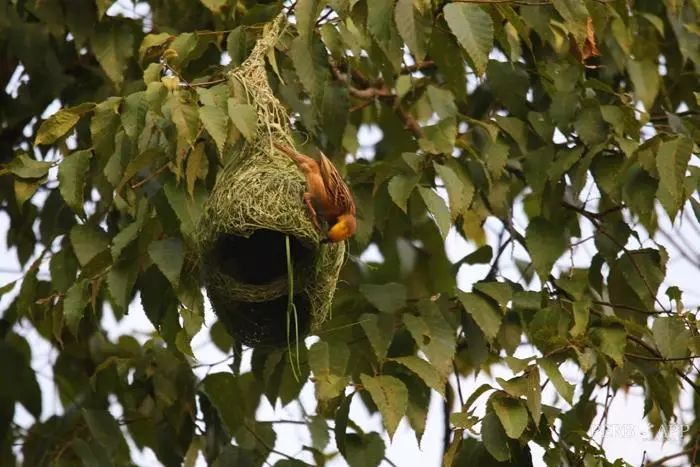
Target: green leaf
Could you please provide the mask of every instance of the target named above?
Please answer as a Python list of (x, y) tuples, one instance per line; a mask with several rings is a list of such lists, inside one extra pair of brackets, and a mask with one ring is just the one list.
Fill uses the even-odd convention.
[(536, 217), (530, 221), (526, 231), (526, 243), (535, 269), (542, 281), (546, 281), (556, 260), (566, 251), (567, 245), (567, 237), (563, 231), (564, 227), (561, 225), (556, 225), (546, 219), (540, 217)]
[(570, 404), (572, 404), (574, 392), (574, 386), (566, 381), (562, 376), (556, 363), (550, 359), (546, 358), (542, 358), (537, 361), (539, 365), (553, 384), (559, 394)]
[(451, 167), (449, 161), (446, 165), (434, 163), (434, 167), (437, 174), (443, 181), (448, 193), (449, 207), (453, 223), (458, 217), (469, 209), (474, 195), (474, 187), (470, 179), (465, 176), (461, 171), (457, 172), (458, 167)]
[(223, 154), (228, 132), (228, 126), (229, 118), (225, 111), (219, 107), (214, 105), (204, 105), (199, 108), (199, 117), (204, 127), (214, 141), (221, 157)]
[(95, 103), (87, 102), (74, 107), (62, 109), (52, 115), (42, 123), (37, 131), (34, 145), (45, 144), (51, 144), (71, 131), (85, 113), (92, 111), (95, 107)]
[(367, 29), (384, 53), (394, 69), (394, 71), (398, 71), (401, 62), (402, 52), (401, 48), (402, 44), (393, 18), (394, 0), (374, 0), (367, 3)]
[(312, 446), (318, 450), (323, 451), (329, 442), (329, 427), (327, 421), (321, 416), (312, 416), (308, 425), (308, 426), (312, 440)]
[(139, 263), (136, 261), (124, 260), (112, 266), (107, 276), (107, 283), (109, 294), (112, 299), (112, 303), (115, 311), (124, 314), (128, 314), (128, 306), (131, 301), (132, 295), (132, 290), (136, 281), (139, 269)]
[(89, 282), (85, 280), (76, 281), (67, 291), (63, 304), (63, 313), (66, 325), (73, 335), (77, 337), (78, 333), (79, 324), (83, 316), (89, 300), (89, 292), (88, 288)]
[(481, 430), (482, 440), (486, 449), (496, 461), (504, 462), (510, 459), (510, 450), (508, 437), (498, 417), (494, 412), (488, 411), (482, 421), (482, 426)]
[(465, 310), (473, 318), (486, 337), (492, 340), (496, 337), (500, 328), (503, 315), (493, 303), (487, 299), (475, 293), (466, 293), (458, 290), (457, 295)]
[(29, 157), (26, 153), (20, 153), (9, 162), (6, 167), (10, 172), (17, 177), (25, 179), (37, 179), (46, 177), (50, 168), (53, 164), (50, 162), (38, 161)]
[(84, 202), (84, 194), (86, 177), (88, 173), (90, 161), (92, 154), (92, 150), (84, 150), (75, 152), (64, 158), (59, 167), (58, 175), (59, 185), (59, 191), (66, 202), (74, 211), (80, 215), (84, 214), (83, 206)]
[(106, 448), (112, 457), (119, 463), (128, 462), (130, 459), (129, 448), (119, 427), (116, 421), (107, 410), (100, 410), (82, 409), (82, 415), (94, 439), (101, 445)]
[(377, 361), (381, 363), (386, 356), (394, 335), (395, 321), (394, 316), (386, 313), (372, 314), (374, 313), (366, 313), (360, 316), (360, 323), (367, 336), (377, 358)]
[(148, 252), (150, 257), (175, 288), (179, 285), (180, 274), (184, 261), (184, 250), (181, 238), (169, 238), (152, 242), (148, 247)]
[(577, 0), (553, 0), (552, 4), (566, 22), (566, 25), (570, 32), (578, 43), (582, 43), (586, 37), (586, 25), (589, 14), (584, 2)]
[(122, 125), (127, 136), (133, 140), (136, 140), (143, 130), (149, 103), (146, 99), (146, 91), (140, 91), (129, 95), (124, 99), (121, 110), (121, 117)]
[(391, 376), (382, 375), (374, 377), (361, 373), (360, 378), (364, 387), (369, 393), (382, 415), (384, 425), (391, 440), (400, 421), (406, 413), (408, 402), (408, 391), (405, 385), (399, 380)]
[(691, 338), (690, 332), (687, 328), (682, 319), (676, 316), (670, 316), (666, 317), (659, 317), (654, 320), (652, 327), (652, 332), (656, 345), (663, 357), (668, 358), (686, 358), (689, 354), (689, 349)]
[(519, 439), (527, 426), (529, 417), (526, 409), (518, 399), (506, 396), (501, 393), (491, 398), (491, 404), (502, 425), (505, 430), (507, 436), (513, 439)]
[(435, 303), (429, 302), (422, 302), (418, 304), (421, 311), (420, 317), (409, 314), (402, 314), (404, 323), (416, 343), (440, 373), (447, 375), (452, 371), (452, 359), (455, 353), (456, 341), (455, 331), (445, 319)]
[(475, 67), (477, 74), (481, 75), (485, 72), (489, 54), (493, 46), (494, 29), (491, 16), (480, 7), (463, 3), (448, 3), (443, 10), (448, 26), (459, 42), (469, 55)]
[(397, 174), (388, 182), (388, 192), (393, 202), (405, 213), (407, 213), (407, 203), (410, 196), (417, 184), (419, 177), (413, 174), (409, 175), (405, 174)]
[(578, 300), (573, 303), (572, 308), (573, 308), (574, 322), (575, 323), (570, 332), (573, 337), (578, 337), (583, 335), (587, 329), (589, 320), (591, 303), (589, 298), (585, 300)]
[(257, 115), (254, 108), (250, 105), (236, 103), (235, 98), (229, 98), (228, 103), (228, 113), (231, 120), (236, 127), (247, 140), (251, 141), (254, 137), (256, 133), (257, 123)]
[(308, 44), (310, 42), (315, 26), (316, 20), (327, 2), (318, 0), (299, 0), (295, 7), (295, 16), (297, 19), (297, 30), (301, 39)]
[(428, 188), (419, 186), (418, 189), (421, 196), (428, 210), (432, 215), (444, 240), (446, 238), (452, 223), (449, 210), (443, 198), (442, 198), (434, 191)]
[(617, 365), (622, 366), (624, 363), (624, 355), (627, 342), (626, 338), (627, 334), (623, 326), (619, 325), (594, 328), (591, 334), (592, 339), (598, 349), (606, 355), (613, 359)]
[(385, 313), (393, 313), (401, 309), (406, 305), (407, 295), (407, 291), (404, 285), (396, 283), (388, 283), (386, 284), (364, 284), (360, 285), (360, 292), (366, 297), (369, 302), (379, 310)]
[(651, 59), (639, 60), (634, 60), (630, 59), (627, 63), (627, 70), (633, 86), (636, 97), (644, 104), (646, 110), (650, 111), (653, 105), (659, 90), (661, 79), (659, 75), (658, 67)]
[(75, 225), (70, 232), (70, 239), (76, 256), (81, 266), (85, 266), (91, 260), (100, 253), (107, 249), (109, 242), (102, 230), (86, 225)]
[(137, 238), (142, 226), (141, 222), (136, 221), (131, 223), (119, 231), (112, 240), (111, 252), (112, 258), (116, 261), (120, 256), (123, 250), (133, 241)]
[(426, 385), (445, 397), (445, 387), (447, 380), (444, 374), (442, 374), (435, 369), (436, 368), (426, 361), (416, 356), (408, 356), (404, 357), (392, 358), (390, 360), (398, 363), (404, 366), (416, 374)]
[(320, 341), (314, 344), (308, 351), (308, 357), (309, 365), (314, 374), (315, 380), (316, 395), (318, 399), (323, 401), (332, 399), (342, 394), (350, 380), (349, 376), (346, 376), (346, 370), (347, 364), (350, 354), (348, 347), (344, 343), (331, 341), (332, 342)]
[(538, 368), (535, 366), (530, 366), (527, 371), (527, 377), (528, 381), (526, 395), (525, 393), (526, 404), (531, 416), (535, 423), (535, 425), (539, 425), (540, 418), (542, 413), (541, 396), (540, 374)]
[(431, 33), (432, 26), (431, 7), (430, 2), (426, 0), (398, 0), (395, 7), (394, 13), (394, 17), (399, 34), (415, 57), (418, 63), (422, 62), (426, 55)]
[[(224, 424), (230, 433), (236, 432), (241, 426), (244, 421), (244, 408), (242, 403), (245, 399), (241, 389), (233, 375), (230, 373), (221, 372), (207, 375), (201, 383), (208, 398), (216, 409)], [(239, 401), (237, 404), (231, 404), (232, 399)]]
[(663, 141), (659, 147), (656, 159), (656, 165), (659, 175), (659, 184), (657, 192), (657, 196), (672, 221), (685, 203), (686, 195), (684, 187), (684, 180), (687, 167), (691, 156), (693, 144), (691, 140), (684, 136), (678, 136), (670, 140)]
[(167, 109), (171, 118), (177, 129), (178, 134), (178, 138), (184, 141), (188, 144), (194, 143), (198, 131), (199, 119), (199, 115), (196, 105), (190, 101), (185, 91), (176, 91), (169, 96), (166, 102)]
[(339, 452), (344, 456), (346, 455), (346, 451), (347, 427), (349, 419), (349, 411), (351, 402), (355, 392), (352, 392), (348, 397), (343, 396), (335, 415), (334, 435)]
[(114, 83), (119, 88), (124, 80), (124, 68), (126, 67), (128, 58), (132, 56), (134, 51), (134, 38), (127, 23), (114, 20), (99, 23), (96, 27), (94, 34), (91, 40), (91, 44), (97, 60), (107, 75)]
[(349, 467), (378, 467), (385, 455), (385, 444), (381, 437), (378, 433), (374, 432), (362, 435), (352, 434), (347, 435), (345, 455)]

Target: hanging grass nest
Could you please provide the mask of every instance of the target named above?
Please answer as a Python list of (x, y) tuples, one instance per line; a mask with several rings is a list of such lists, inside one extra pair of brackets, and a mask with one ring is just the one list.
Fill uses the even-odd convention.
[[(289, 158), (275, 150), (273, 144), (278, 143), (293, 147), (288, 114), (273, 94), (267, 80), (264, 58), (277, 42), (283, 20), (281, 16), (269, 26), (246, 61), (229, 75), (231, 87), (243, 95), (243, 100), (254, 107), (257, 115), (256, 134), (232, 154), (229, 162), (219, 175), (205, 207), (198, 227), (197, 238), (207, 292), (216, 314), (233, 337), (247, 346), (261, 345), (280, 346), (289, 341), (288, 323), (289, 287), (293, 283), (293, 296), (299, 336), (314, 331), (328, 316), (345, 252), (344, 243), (320, 244), (321, 236), (312, 223), (302, 200), (305, 184), (304, 177)], [(289, 254), (293, 271), (291, 282), (288, 273), (287, 235), (289, 238)]]

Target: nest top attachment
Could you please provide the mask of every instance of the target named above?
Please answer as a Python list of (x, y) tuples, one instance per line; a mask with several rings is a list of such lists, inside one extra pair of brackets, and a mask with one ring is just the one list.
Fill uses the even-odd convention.
[(274, 143), (293, 146), (288, 114), (270, 88), (264, 61), (281, 33), (284, 17), (279, 17), (268, 26), (247, 60), (229, 75), (232, 97), (241, 103), (253, 106), (257, 115), (256, 133), (253, 138), (233, 148), (227, 165), (221, 171), (204, 209), (197, 231), (197, 240), (207, 291), (215, 311), (232, 336), (247, 345), (284, 345), (286, 341), (288, 287), (286, 237), (290, 237), (290, 254), (293, 266), (294, 298), (302, 334), (312, 331), (324, 321), (329, 313), (339, 273), (345, 254), (345, 244), (320, 244), (321, 234), (314, 226), (302, 201), (305, 185), (304, 178), (292, 161), (274, 148)]

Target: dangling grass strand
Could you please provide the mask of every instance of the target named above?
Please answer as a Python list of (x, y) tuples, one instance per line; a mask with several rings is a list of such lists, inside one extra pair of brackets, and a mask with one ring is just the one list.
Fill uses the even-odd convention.
[[(300, 357), (299, 342), (300, 338), (299, 333), (299, 322), (296, 307), (293, 300), (294, 292), (294, 283), (290, 241), (289, 235), (285, 235), (285, 239), (288, 281), (288, 295), (286, 328), (287, 334), (287, 345), (291, 368), (296, 381), (300, 382), (301, 376)], [(294, 324), (294, 330), (295, 352), (292, 352), (291, 340), (291, 322), (293, 318)]]

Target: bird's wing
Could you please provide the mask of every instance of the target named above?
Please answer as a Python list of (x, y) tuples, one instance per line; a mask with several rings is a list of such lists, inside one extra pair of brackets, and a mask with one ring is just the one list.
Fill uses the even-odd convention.
[(320, 170), (326, 186), (326, 190), (333, 206), (338, 208), (338, 215), (347, 213), (355, 215), (356, 211), (354, 200), (349, 188), (331, 161), (321, 152), (319, 162)]

